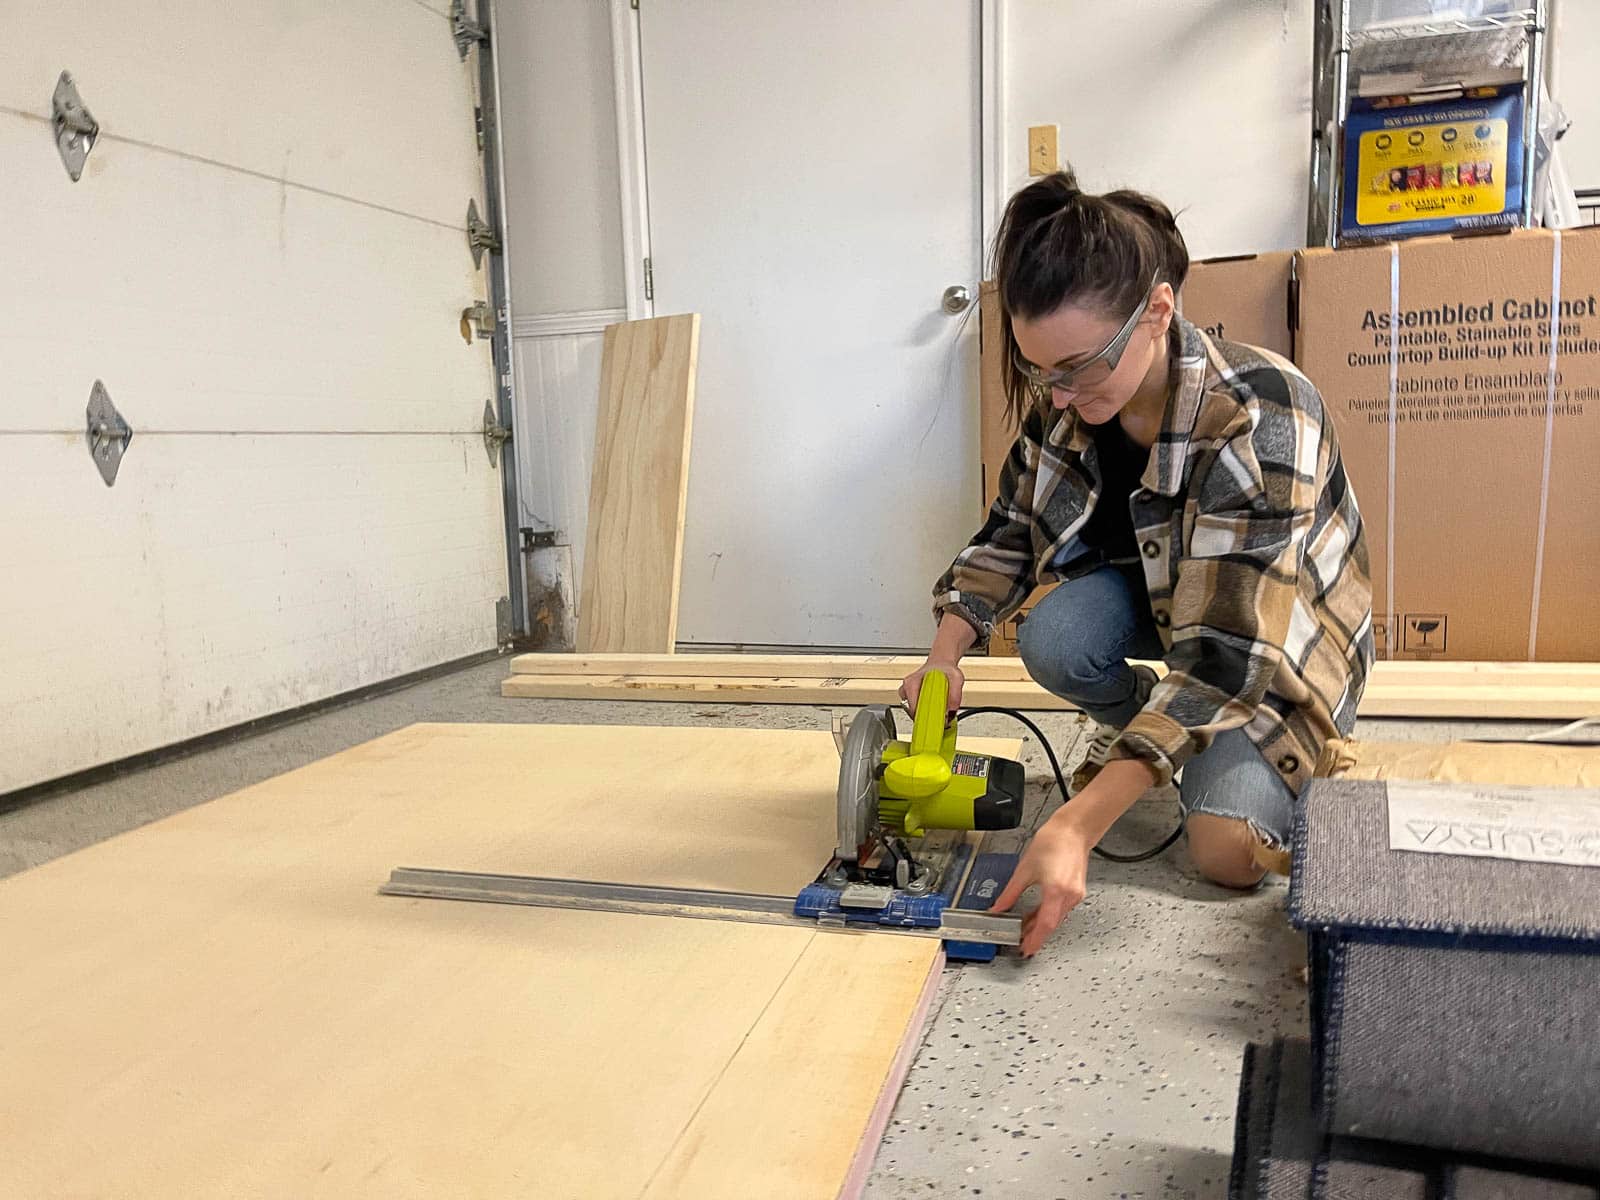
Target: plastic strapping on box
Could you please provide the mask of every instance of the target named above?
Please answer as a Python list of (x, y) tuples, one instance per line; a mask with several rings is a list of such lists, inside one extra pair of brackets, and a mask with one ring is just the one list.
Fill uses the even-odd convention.
[(1539, 512), (1527, 657), (1529, 661), (1536, 661), (1536, 654), (1551, 468), (1554, 417), (1557, 393), (1557, 368), (1562, 257), (1561, 230), (1553, 231), (1550, 318), (1550, 345), (1547, 372), (1547, 401)]
[[(1389, 358), (1389, 388), (1387, 466), (1388, 473), (1386, 545), (1387, 614), (1395, 613), (1395, 590), (1396, 490), (1398, 361), (1400, 318), (1400, 262), (1398, 242), (1391, 242), (1390, 285), (1391, 314)], [(1392, 659), (1394, 638), (1392, 630), (1384, 640), (1386, 657)]]

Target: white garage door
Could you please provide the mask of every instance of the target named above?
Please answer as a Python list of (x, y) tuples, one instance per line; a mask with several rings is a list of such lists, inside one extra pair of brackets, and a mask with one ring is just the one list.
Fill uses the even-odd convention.
[[(487, 341), (463, 342), (460, 312), (489, 293), (464, 239), (468, 198), (485, 207), (474, 129), (475, 58), (459, 61), (444, 0), (168, 0), (137, 3), (0, 1), (0, 598), (0, 793), (493, 647), (497, 599), (508, 593), (500, 484), (477, 430), (495, 382)], [(78, 183), (68, 179), (50, 127), (52, 92), (65, 68), (101, 129)], [(97, 379), (135, 432), (112, 487), (103, 482), (84, 439), (85, 407)]]

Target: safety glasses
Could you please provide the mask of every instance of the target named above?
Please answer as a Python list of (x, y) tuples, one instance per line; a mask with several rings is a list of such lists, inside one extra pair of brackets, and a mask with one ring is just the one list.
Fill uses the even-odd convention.
[(1020, 374), (1031, 386), (1043, 390), (1058, 388), (1065, 390), (1094, 386), (1105, 381), (1115, 371), (1137, 325), (1149, 309), (1158, 276), (1153, 276), (1144, 303), (1133, 312), (1118, 332), (1101, 350), (1084, 362), (1064, 370), (1040, 367), (1024, 357), (1019, 349), (1013, 348), (1014, 363)]

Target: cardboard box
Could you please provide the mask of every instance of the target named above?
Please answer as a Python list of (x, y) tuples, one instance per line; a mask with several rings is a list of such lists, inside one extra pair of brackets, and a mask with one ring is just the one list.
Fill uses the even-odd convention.
[(1211, 259), (1192, 264), (1180, 299), (1183, 315), (1213, 337), (1267, 349), (1291, 359), (1293, 354), (1293, 322), (1291, 308), (1291, 284), (1295, 258), (1293, 250)]
[[(977, 510), (977, 520), (981, 524), (998, 492), (999, 474), (1015, 440), (1015, 431), (1008, 420), (1000, 367), (1002, 338), (1000, 327), (1000, 309), (996, 283), (987, 280), (980, 287), (980, 397), (981, 506)], [(998, 625), (990, 641), (990, 656), (1018, 656), (1016, 641), (1019, 624), (1048, 588), (1036, 589), (1018, 613)]]
[[(1294, 252), (1285, 251), (1201, 261), (1192, 264), (1179, 304), (1184, 316), (1216, 337), (1263, 347), (1290, 358), (1293, 348), (1293, 324), (1290, 305)], [(1001, 355), (1000, 308), (996, 284), (989, 280), (980, 287), (980, 379), (981, 505), (977, 511), (981, 523), (997, 493), (1000, 472), (1016, 436), (1008, 420), (1000, 370)], [(990, 654), (1015, 656), (1016, 626), (1047, 589), (1038, 589), (1017, 616), (1001, 624), (991, 642)]]
[(984, 520), (997, 494), (1000, 471), (1015, 439), (1015, 431), (1008, 420), (1001, 373), (1001, 345), (1000, 310), (997, 287), (995, 281), (984, 281), (980, 287), (979, 303), (980, 385), (980, 447), (981, 461), (979, 506), (977, 510), (980, 523)]
[[(1362, 510), (1371, 556), (1379, 656), (1406, 659), (1600, 661), (1600, 623), (1593, 620), (1600, 589), (1600, 230), (1522, 231), (1495, 236), (1427, 238), (1374, 247), (1303, 251), (1298, 266), (1297, 360), (1332, 411), (1348, 473)], [(1554, 372), (1551, 379), (1552, 284), (1559, 261)]]

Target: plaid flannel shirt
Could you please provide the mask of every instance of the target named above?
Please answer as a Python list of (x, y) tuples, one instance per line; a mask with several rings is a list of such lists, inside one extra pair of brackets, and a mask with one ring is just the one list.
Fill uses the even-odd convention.
[[(1241, 727), (1297, 794), (1309, 779), (1325, 742), (1350, 733), (1373, 655), (1371, 589), (1363, 524), (1342, 464), (1335, 429), (1316, 389), (1290, 362), (1273, 353), (1215, 339), (1178, 317), (1176, 385), (1138, 491), (1130, 501), (1153, 617), (1164, 647), (1167, 672), (1118, 740), (1112, 755), (1149, 762), (1161, 783), (1223, 731)], [(1074, 415), (1038, 407), (1030, 411), (1008, 458), (988, 520), (935, 587), (935, 614), (953, 612), (970, 623), (986, 643), (996, 623), (1017, 611), (1036, 585), (1064, 579), (1055, 564), (1076, 559), (1077, 534), (1100, 497), (1090, 429)]]

